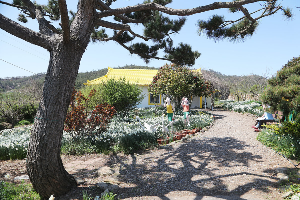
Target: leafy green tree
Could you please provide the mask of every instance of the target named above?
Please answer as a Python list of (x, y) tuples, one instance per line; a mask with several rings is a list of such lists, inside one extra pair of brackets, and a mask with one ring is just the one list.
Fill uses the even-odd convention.
[(274, 111), (279, 110), (283, 112), (284, 119), (286, 119), (293, 109), (294, 110), (300, 113), (300, 57), (291, 59), (286, 65), (284, 65), (280, 71), (278, 71), (276, 76), (268, 80), (268, 85), (261, 97), (263, 102), (270, 105), (273, 112)]
[(88, 106), (92, 107), (100, 103), (107, 103), (115, 107), (115, 108), (119, 114), (125, 114), (131, 109), (135, 107), (142, 101), (144, 97), (141, 93), (142, 93), (142, 89), (137, 85), (133, 84), (131, 84), (123, 78), (118, 80), (114, 79), (110, 79), (106, 82), (101, 83), (103, 84), (96, 85), (86, 86), (86, 89), (84, 89), (84, 94), (91, 89), (95, 89), (97, 91), (94, 96), (92, 96)]
[(185, 96), (191, 99), (192, 96), (210, 96), (213, 92), (213, 87), (211, 83), (203, 79), (201, 75), (197, 72), (194, 72), (185, 66), (180, 66), (173, 64), (170, 65), (166, 64), (158, 70), (157, 75), (153, 77), (153, 80), (149, 87), (149, 92), (155, 95), (162, 94), (169, 96), (175, 99), (177, 106), (180, 104), (181, 98)]
[[(209, 11), (225, 8), (230, 8), (232, 12), (240, 12), (243, 16), (236, 14), (237, 20), (226, 21), (222, 18), (212, 18), (198, 24), (201, 31), (213, 38), (223, 38), (242, 39), (252, 34), (257, 26), (257, 21), (264, 17), (274, 14), (277, 10), (283, 10), (282, 6), (278, 5), (277, 0), (242, 0), (230, 2), (217, 2), (207, 5), (201, 5), (201, 0), (198, 7), (189, 9), (173, 9), (165, 6), (173, 0), (148, 0), (143, 3), (122, 8), (113, 8), (109, 7), (117, 0), (78, 0), (77, 12), (68, 12), (66, 0), (49, 0), (49, 4), (44, 6), (29, 0), (14, 0), (12, 4), (2, 1), (0, 3), (5, 5), (14, 7), (20, 10), (19, 21), (26, 22), (28, 18), (37, 20), (39, 27), (39, 32), (34, 31), (0, 14), (0, 28), (9, 33), (28, 42), (48, 50), (50, 54), (49, 64), (44, 84), (42, 96), (28, 147), (27, 166), (27, 171), (34, 189), (45, 199), (52, 195), (59, 196), (68, 192), (77, 185), (76, 180), (64, 168), (60, 157), (61, 141), (64, 123), (82, 56), (90, 41), (115, 41), (131, 53), (139, 55), (147, 62), (152, 58), (167, 60), (180, 65), (193, 65), (195, 60), (200, 54), (196, 51), (192, 51), (188, 44), (181, 44), (177, 47), (173, 46), (171, 35), (179, 32), (186, 20), (182, 18), (175, 20), (170, 20), (167, 15), (188, 16)], [(258, 12), (249, 12), (244, 5), (260, 2), (261, 7)], [(131, 27), (137, 25), (144, 26), (144, 35), (137, 33)], [(60, 20), (59, 27), (52, 25), (51, 20)], [(106, 29), (114, 30), (112, 35), (106, 34)], [(159, 51), (166, 54), (163, 56), (158, 56)], [(146, 41), (135, 43), (135, 39)], [(229, 33), (227, 26), (233, 27)], [(102, 51), (98, 51), (105, 53), (105, 46)], [(288, 10), (283, 11), (289, 14)], [(260, 15), (256, 14), (261, 11)]]

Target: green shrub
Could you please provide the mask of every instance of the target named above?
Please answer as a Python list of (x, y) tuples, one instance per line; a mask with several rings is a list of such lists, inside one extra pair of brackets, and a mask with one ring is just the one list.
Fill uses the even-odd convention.
[(39, 195), (35, 192), (31, 184), (22, 183), (17, 185), (13, 183), (11, 183), (0, 181), (0, 199), (7, 200), (12, 200), (25, 199), (36, 200), (40, 199)]
[(293, 137), (300, 138), (300, 121), (299, 119), (296, 121), (290, 122), (292, 121), (283, 122), (281, 128), (279, 130), (279, 134), (284, 135), (292, 135)]
[(83, 93), (86, 95), (88, 90), (92, 88), (96, 90), (96, 92), (94, 96), (90, 99), (89, 107), (92, 106), (105, 102), (115, 107), (115, 108), (119, 113), (123, 113), (127, 114), (128, 111), (133, 108), (137, 105), (142, 101), (144, 97), (141, 95), (142, 91), (138, 85), (132, 84), (131, 84), (123, 78), (118, 80), (113, 79), (109, 79), (107, 82), (103, 82), (103, 83), (96, 86), (88, 86), (84, 89)]
[(258, 134), (257, 139), (259, 141), (263, 144), (274, 149), (274, 150), (279, 152), (286, 156), (288, 158), (300, 158), (300, 146), (299, 142), (300, 142), (299, 138), (295, 137), (294, 136), (289, 134), (287, 135), (283, 135), (277, 134), (269, 130), (263, 130)]
[(31, 122), (27, 120), (21, 120), (20, 123), (19, 121), (17, 125), (22, 125), (20, 126), (25, 125), (29, 125), (33, 122)]
[(0, 147), (0, 160), (9, 160), (10, 158), (9, 153), (9, 149), (7, 147), (1, 146)]
[(99, 136), (95, 135), (95, 137), (93, 137), (92, 142), (91, 144), (94, 145), (97, 153), (103, 153), (107, 154), (109, 152), (113, 151), (113, 148), (115, 144), (114, 138), (111, 135), (107, 134), (101, 134), (101, 139), (99, 139)]
[(92, 143), (91, 139), (90, 138), (86, 138), (79, 136), (74, 136), (74, 137), (67, 140), (63, 140), (61, 149), (61, 153), (71, 155), (81, 155), (89, 153), (94, 153), (96, 152), (96, 148)]
[(155, 135), (153, 134), (149, 134), (148, 132), (140, 131), (135, 133), (123, 135), (124, 136), (120, 137), (120, 140), (118, 144), (118, 149), (126, 154), (130, 154), (136, 152), (140, 150), (144, 150), (150, 147), (155, 146), (157, 145), (157, 141)]

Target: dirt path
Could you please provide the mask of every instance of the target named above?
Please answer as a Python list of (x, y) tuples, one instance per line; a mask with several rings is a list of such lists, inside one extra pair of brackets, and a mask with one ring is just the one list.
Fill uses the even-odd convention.
[[(255, 118), (251, 116), (227, 111), (215, 111), (211, 112), (216, 116), (215, 124), (208, 130), (195, 136), (189, 140), (185, 142), (174, 143), (142, 154), (112, 156), (106, 164), (112, 171), (112, 175), (102, 175), (86, 181), (91, 184), (102, 182), (118, 185), (118, 192), (120, 199), (188, 199), (201, 199), (205, 200), (212, 199), (282, 199), (276, 187), (278, 180), (275, 169), (282, 167), (293, 167), (289, 162), (269, 148), (266, 147), (256, 140), (257, 134), (251, 127), (254, 124)], [(82, 167), (89, 162), (91, 167), (100, 163), (89, 160), (81, 163)], [(68, 163), (65, 168), (71, 172), (74, 170), (72, 163)]]
[[(278, 179), (274, 169), (282, 167), (294, 168), (289, 162), (269, 148), (266, 147), (256, 140), (257, 133), (251, 127), (254, 123), (255, 117), (227, 111), (213, 111), (212, 113), (216, 116), (216, 120), (213, 126), (205, 132), (202, 132), (184, 142), (173, 143), (141, 154), (127, 155), (120, 154), (107, 156), (103, 155), (92, 155), (79, 157), (63, 156), (63, 160), (65, 167), (68, 172), (81, 179), (82, 185), (61, 199), (81, 199), (82, 195), (82, 190), (86, 187), (105, 182), (113, 186), (120, 199), (139, 199), (148, 200), (152, 199), (173, 200), (217, 200), (221, 199), (234, 200), (240, 200), (247, 199), (251, 200), (276, 199), (282, 199), (276, 187)], [(10, 171), (18, 170), (24, 172), (24, 161), (8, 161), (5, 163), (10, 167)], [(2, 165), (1, 171), (2, 177), (6, 172)], [(102, 172), (98, 172), (100, 167)], [(15, 169), (13, 166), (19, 166)], [(107, 173), (103, 172), (104, 168)], [(5, 164), (3, 161), (1, 165)]]

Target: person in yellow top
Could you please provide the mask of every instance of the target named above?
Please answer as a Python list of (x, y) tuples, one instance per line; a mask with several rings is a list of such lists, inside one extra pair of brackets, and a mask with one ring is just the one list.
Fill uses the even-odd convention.
[(171, 104), (171, 101), (169, 97), (167, 97), (165, 101), (164, 106), (165, 107), (167, 108), (167, 113), (168, 119), (171, 123), (173, 119), (173, 108)]

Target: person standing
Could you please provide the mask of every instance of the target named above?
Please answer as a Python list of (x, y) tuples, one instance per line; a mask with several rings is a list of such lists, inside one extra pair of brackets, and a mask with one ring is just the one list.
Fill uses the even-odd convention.
[(167, 97), (165, 101), (164, 106), (165, 107), (167, 108), (167, 114), (169, 123), (170, 122), (172, 122), (173, 118), (173, 106), (171, 105), (171, 101), (169, 97)]
[(185, 124), (186, 122), (188, 126), (190, 125), (189, 116), (189, 102), (187, 98), (185, 97), (182, 98), (181, 106), (183, 107), (184, 120)]

